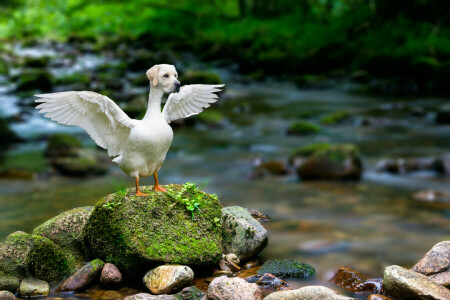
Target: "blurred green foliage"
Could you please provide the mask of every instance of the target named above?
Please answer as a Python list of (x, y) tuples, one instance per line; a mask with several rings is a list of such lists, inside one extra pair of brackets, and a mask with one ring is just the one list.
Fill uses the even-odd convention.
[(48, 38), (72, 41), (82, 39), (101, 40), (104, 47), (114, 47), (119, 42), (133, 41), (134, 45), (150, 49), (169, 49), (191, 51), (202, 59), (238, 63), (242, 73), (271, 75), (294, 74), (325, 74), (340, 70), (351, 71), (364, 70), (376, 78), (404, 78), (405, 82), (413, 81), (426, 88), (431, 84), (446, 89), (436, 76), (448, 75), (445, 68), (441, 70), (441, 65), (446, 65), (450, 59), (450, 1), (446, 0), (234, 0), (134, 0), (127, 1), (81, 0), (8, 0), (2, 5), (6, 8), (0, 21), (0, 37), (8, 39), (19, 38)]

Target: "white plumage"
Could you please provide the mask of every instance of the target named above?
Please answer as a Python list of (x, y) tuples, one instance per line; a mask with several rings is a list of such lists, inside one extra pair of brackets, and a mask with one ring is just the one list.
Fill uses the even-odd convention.
[[(172, 142), (173, 133), (169, 123), (175, 120), (197, 114), (219, 99), (215, 93), (220, 91), (224, 85), (203, 85), (199, 84), (180, 87), (175, 68), (171, 65), (156, 65), (147, 71), (147, 75), (151, 83), (147, 112), (142, 120), (136, 120), (129, 118), (109, 97), (90, 91), (72, 91), (38, 95), (36, 102), (40, 103), (36, 108), (47, 117), (61, 124), (78, 126), (84, 129), (100, 147), (107, 149), (109, 156), (116, 157), (112, 160), (117, 163), (124, 172), (131, 176), (136, 178), (136, 192), (138, 196), (147, 195), (140, 192), (138, 184), (139, 177), (145, 177), (153, 174), (155, 178), (154, 190), (159, 191), (165, 191), (158, 183), (157, 173), (164, 161), (167, 152)], [(178, 93), (171, 93), (164, 108), (161, 113), (161, 100), (163, 95), (178, 90)]]

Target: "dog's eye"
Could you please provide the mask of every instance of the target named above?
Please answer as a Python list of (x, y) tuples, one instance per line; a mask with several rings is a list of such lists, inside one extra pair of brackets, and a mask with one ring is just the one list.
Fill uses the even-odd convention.
[(164, 74), (163, 77), (165, 78), (169, 78), (169, 75), (168, 74)]
[(178, 75), (177, 74), (173, 75), (175, 76), (176, 79)]

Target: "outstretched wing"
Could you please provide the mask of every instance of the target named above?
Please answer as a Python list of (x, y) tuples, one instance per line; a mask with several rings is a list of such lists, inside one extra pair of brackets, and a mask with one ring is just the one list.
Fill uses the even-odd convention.
[(209, 107), (211, 103), (217, 102), (218, 97), (215, 93), (220, 91), (224, 84), (216, 85), (211, 85), (195, 84), (193, 85), (188, 85), (181, 87), (180, 92), (170, 94), (162, 113), (168, 123), (175, 120), (197, 114), (203, 111), (203, 109)]
[(108, 155), (113, 156), (122, 154), (129, 134), (134, 125), (135, 120), (130, 119), (112, 100), (107, 97), (97, 93), (88, 91), (70, 91), (65, 92), (35, 95), (40, 98), (35, 101), (40, 103), (35, 109), (40, 109), (39, 113), (45, 113), (45, 116), (58, 123), (68, 125), (76, 125), (84, 129), (99, 146), (108, 150)]

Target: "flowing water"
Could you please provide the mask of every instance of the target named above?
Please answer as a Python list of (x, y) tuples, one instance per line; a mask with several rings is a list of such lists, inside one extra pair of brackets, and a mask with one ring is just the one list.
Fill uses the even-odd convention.
[[(287, 280), (294, 288), (315, 283), (331, 286), (327, 281), (333, 271), (342, 266), (349, 266), (371, 277), (382, 277), (385, 266), (395, 264), (409, 267), (419, 260), (434, 244), (450, 238), (450, 201), (426, 202), (413, 199), (412, 194), (421, 189), (432, 189), (450, 192), (450, 178), (423, 171), (407, 175), (389, 175), (376, 172), (374, 166), (381, 158), (417, 156), (424, 157), (441, 155), (450, 151), (450, 126), (433, 124), (433, 109), (448, 100), (435, 98), (396, 98), (367, 96), (348, 92), (344, 83), (339, 88), (323, 90), (302, 90), (291, 84), (276, 81), (242, 84), (241, 77), (222, 72), (227, 89), (223, 96), (224, 101), (216, 108), (226, 116), (225, 126), (218, 128), (200, 126), (175, 129), (174, 142), (159, 176), (161, 183), (197, 182), (208, 192), (217, 193), (224, 206), (237, 205), (262, 211), (272, 217), (272, 222), (265, 225), (269, 232), (269, 246), (259, 255), (264, 260), (278, 258), (293, 258), (312, 264), (317, 269), (317, 277), (307, 280)], [(35, 226), (63, 211), (76, 207), (95, 204), (98, 199), (124, 186), (133, 186), (133, 181), (113, 165), (108, 176), (76, 179), (52, 175), (30, 181), (0, 180), (0, 239), (17, 230), (32, 231)], [(358, 182), (301, 182), (295, 174), (284, 176), (268, 176), (257, 179), (249, 179), (255, 157), (286, 161), (293, 149), (312, 142), (354, 143), (360, 147), (365, 167), (364, 177)], [(13, 124), (13, 129), (22, 135), (35, 138), (11, 152), (15, 153), (44, 147), (36, 137), (49, 132), (70, 131), (87, 141), (88, 137), (79, 130), (57, 125), (31, 112), (24, 116), (25, 121)], [(287, 136), (285, 132), (290, 123), (308, 113), (312, 121), (317, 121), (321, 115), (337, 110), (348, 110), (354, 119), (341, 125), (325, 126), (322, 133), (310, 136)], [(0, 96), (0, 108), (4, 114), (15, 114), (19, 109), (17, 99), (2, 88)], [(360, 119), (368, 116), (389, 120), (389, 125), (358, 127)], [(410, 113), (413, 107), (423, 107), (426, 114), (417, 117)], [(142, 184), (152, 184), (152, 178), (142, 179)], [(96, 58), (90, 57), (90, 63), (96, 63)]]

